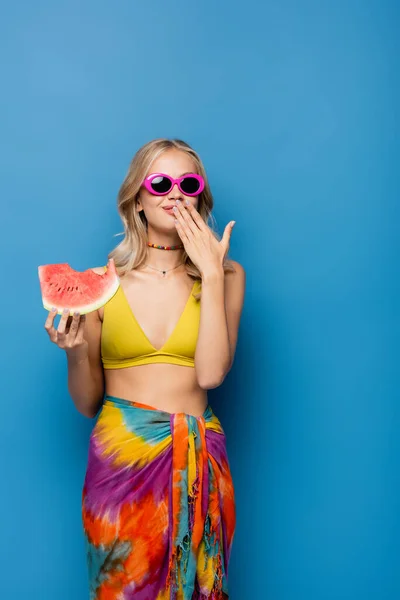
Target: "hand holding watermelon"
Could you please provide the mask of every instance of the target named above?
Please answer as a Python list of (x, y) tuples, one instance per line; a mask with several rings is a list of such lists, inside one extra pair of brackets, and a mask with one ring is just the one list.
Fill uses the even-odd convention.
[[(80, 272), (73, 269), (67, 263), (51, 264), (43, 265), (38, 267), (39, 278), (43, 304), (44, 308), (50, 311), (45, 323), (45, 328), (52, 342), (56, 344), (61, 348), (66, 350), (68, 354), (86, 358), (88, 349), (88, 345), (84, 338), (84, 330), (86, 318), (86, 314), (92, 312), (106, 304), (116, 292), (120, 284), (113, 259), (109, 259), (106, 272), (98, 273), (91, 269)], [(57, 313), (62, 315), (57, 330), (54, 326), (54, 319)]]
[(84, 337), (84, 331), (86, 319), (86, 315), (80, 315), (77, 311), (71, 318), (69, 314), (69, 309), (64, 310), (57, 329), (54, 326), (54, 318), (57, 313), (57, 309), (50, 311), (45, 322), (45, 328), (49, 335), (51, 341), (69, 354), (74, 355), (80, 359), (85, 359), (88, 355), (88, 344)]

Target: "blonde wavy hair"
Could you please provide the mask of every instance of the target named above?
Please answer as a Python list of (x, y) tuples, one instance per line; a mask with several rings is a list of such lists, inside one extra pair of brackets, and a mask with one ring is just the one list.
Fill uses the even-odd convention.
[[(140, 267), (146, 260), (148, 239), (147, 232), (147, 220), (143, 211), (138, 212), (135, 208), (142, 183), (152, 164), (163, 152), (174, 149), (184, 152), (191, 158), (195, 165), (197, 174), (199, 174), (204, 178), (205, 184), (204, 190), (199, 195), (197, 210), (216, 239), (220, 241), (221, 237), (217, 230), (215, 220), (212, 214), (214, 202), (203, 164), (198, 154), (184, 140), (160, 138), (151, 141), (142, 146), (136, 153), (131, 161), (127, 173), (118, 193), (117, 202), (117, 208), (123, 224), (124, 231), (115, 235), (124, 235), (123, 240), (109, 253), (108, 258), (113, 258), (119, 276), (122, 276), (131, 270)], [(185, 250), (183, 250), (183, 258), (188, 275), (195, 279), (201, 279), (201, 275), (197, 267), (191, 260)], [(224, 272), (235, 270), (230, 258), (226, 255), (223, 266)]]

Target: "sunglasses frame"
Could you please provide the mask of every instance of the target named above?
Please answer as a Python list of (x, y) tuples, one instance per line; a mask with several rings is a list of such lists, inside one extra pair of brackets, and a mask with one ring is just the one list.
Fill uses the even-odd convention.
[[(159, 196), (167, 195), (171, 191), (175, 184), (177, 184), (180, 191), (184, 195), (192, 197), (197, 196), (204, 190), (205, 185), (204, 180), (202, 176), (195, 173), (188, 173), (176, 179), (175, 179), (168, 175), (163, 173), (153, 173), (144, 178), (143, 184), (145, 187), (151, 194)], [(181, 183), (186, 177), (191, 177), (196, 179), (200, 184), (199, 190), (194, 193), (188, 193), (184, 191), (181, 187)], [(152, 181), (158, 177), (163, 177), (169, 179), (171, 183), (171, 187), (166, 191), (161, 193), (154, 190), (151, 185)]]

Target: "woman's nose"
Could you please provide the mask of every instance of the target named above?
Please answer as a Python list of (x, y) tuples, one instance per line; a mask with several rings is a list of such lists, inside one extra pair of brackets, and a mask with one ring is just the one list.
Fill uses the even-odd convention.
[(182, 194), (177, 184), (175, 184), (169, 193), (169, 198), (174, 199), (180, 198), (182, 195)]

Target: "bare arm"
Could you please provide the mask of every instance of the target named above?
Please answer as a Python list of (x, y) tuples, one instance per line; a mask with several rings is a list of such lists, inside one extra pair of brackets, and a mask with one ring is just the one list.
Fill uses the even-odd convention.
[(195, 367), (199, 385), (204, 389), (209, 389), (219, 386), (223, 381), (232, 366), (236, 348), (240, 318), (244, 301), (245, 283), (245, 271), (239, 263), (232, 261), (237, 272), (224, 275), (223, 270), (204, 276), (202, 282), (200, 326), (195, 356)]
[[(66, 352), (68, 369), (68, 390), (78, 411), (89, 418), (95, 417), (102, 403), (104, 392), (104, 375), (100, 352), (102, 323), (97, 310), (85, 315), (75, 315), (71, 318), (68, 312), (62, 315), (57, 330), (53, 325), (56, 312), (49, 312), (45, 324), (45, 328), (49, 335), (51, 341)], [(102, 268), (96, 268), (92, 269), (98, 272), (103, 272)]]
[(85, 349), (81, 350), (66, 350), (68, 370), (68, 389), (74, 403), (78, 411), (89, 418), (93, 418), (97, 413), (101, 405), (104, 394), (104, 375), (101, 362), (100, 355), (101, 321), (96, 310), (86, 315), (86, 321), (83, 334), (86, 342)]

